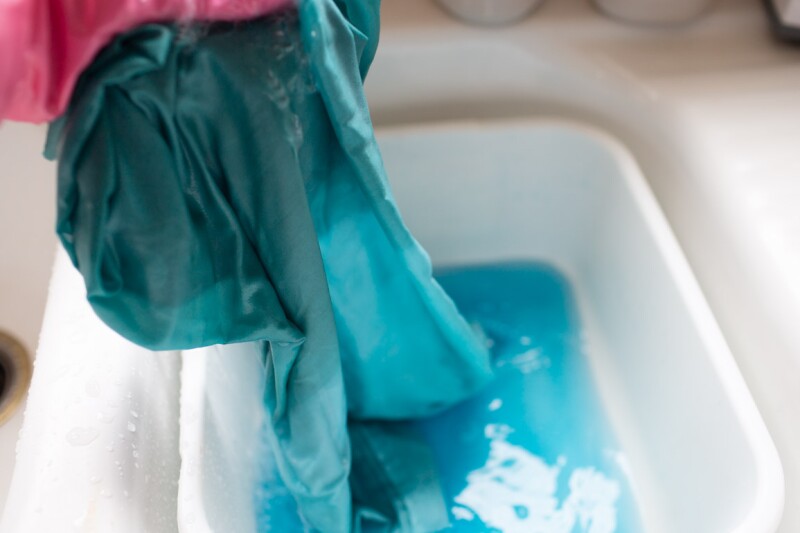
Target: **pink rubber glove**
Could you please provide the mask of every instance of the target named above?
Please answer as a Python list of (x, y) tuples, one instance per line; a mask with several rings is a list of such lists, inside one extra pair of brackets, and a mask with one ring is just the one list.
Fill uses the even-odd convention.
[(295, 0), (0, 0), (0, 103), (0, 120), (7, 119), (29, 122), (49, 121), (62, 113), (66, 108), (77, 79), (99, 50), (117, 34), (147, 22), (191, 20), (239, 20), (257, 17), (290, 5)]

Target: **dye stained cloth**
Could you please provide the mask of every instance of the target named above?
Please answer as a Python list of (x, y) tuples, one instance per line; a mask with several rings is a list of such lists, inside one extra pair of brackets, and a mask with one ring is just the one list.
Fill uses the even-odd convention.
[(64, 111), (79, 75), (91, 62), (100, 49), (117, 34), (148, 22), (174, 20), (232, 20), (249, 19), (288, 6), (293, 0), (121, 0), (107, 1), (85, 0), (0, 0), (0, 50), (4, 51), (0, 65), (0, 120), (5, 118), (29, 122), (40, 122), (53, 119)]
[(172, 25), (145, 25), (119, 37), (98, 57), (80, 81), (66, 115), (51, 127), (47, 153), (58, 158), (58, 233), (67, 252), (84, 277), (91, 306), (103, 321), (136, 344), (159, 350), (242, 342), (260, 343), (268, 385), (265, 400), (270, 420), (268, 434), (280, 473), (305, 519), (318, 531), (428, 531), (446, 526), (447, 518), (429, 451), (401, 420), (431, 415), (473, 394), (491, 378), (489, 356), (483, 344), (431, 276), (430, 260), (403, 224), (389, 190), (363, 92), (363, 79), (377, 48), (378, 1), (302, 0), (295, 10), (247, 23), (209, 25), (190, 35)]

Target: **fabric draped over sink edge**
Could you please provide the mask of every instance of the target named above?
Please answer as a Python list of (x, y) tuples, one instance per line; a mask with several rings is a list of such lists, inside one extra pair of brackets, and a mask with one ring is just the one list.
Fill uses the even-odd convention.
[[(268, 388), (264, 398), (270, 420), (268, 432), (281, 474), (309, 525), (322, 532), (344, 532), (384, 522), (387, 531), (425, 531), (445, 527), (447, 517), (436, 482), (433, 461), (424, 447), (409, 446), (410, 430), (398, 421), (431, 415), (473, 394), (492, 377), (486, 348), (432, 277), (429, 258), (404, 226), (391, 195), (363, 93), (363, 79), (377, 48), (379, 2), (302, 0), (295, 11), (246, 23), (210, 25), (189, 40), (175, 25), (145, 25), (117, 38), (95, 61), (81, 79), (66, 115), (51, 127), (47, 153), (58, 158), (58, 232), (64, 246), (85, 280), (90, 304), (101, 319), (125, 337), (150, 349), (183, 349), (237, 342), (261, 343)], [(375, 491), (375, 467), (391, 487)], [(351, 470), (351, 445), (358, 464)], [(390, 505), (378, 500), (392, 493)]]

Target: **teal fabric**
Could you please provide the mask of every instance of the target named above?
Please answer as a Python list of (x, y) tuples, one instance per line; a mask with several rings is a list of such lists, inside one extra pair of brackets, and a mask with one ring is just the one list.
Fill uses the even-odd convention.
[[(430, 415), (465, 395), (459, 391), (474, 391), (486, 382), (490, 372), (487, 352), (439, 285), (433, 280), (430, 259), (405, 227), (391, 195), (374, 134), (354, 48), (370, 50), (363, 35), (376, 35), (377, 29), (362, 33), (350, 26), (351, 34), (342, 30), (349, 24), (332, 2), (301, 2), (300, 18), (304, 44), (311, 58), (311, 67), (335, 137), (327, 142), (340, 148), (338, 161), (326, 168), (327, 175), (309, 195), (335, 313), (348, 387), (348, 400), (351, 412), (361, 417), (402, 418)], [(308, 159), (316, 158), (320, 143), (308, 143)], [(358, 6), (378, 5), (374, 2), (353, 1)], [(377, 27), (377, 18), (361, 17), (371, 22), (370, 27)]]
[(351, 480), (352, 495), (358, 514), (355, 526), (356, 533), (428, 532), (444, 530), (449, 524), (449, 518), (435, 466), (435, 458), (430, 448), (416, 428), (409, 423), (361, 422), (351, 422), (349, 430), (353, 450)]
[[(345, 532), (383, 521), (388, 531), (439, 530), (445, 515), (439, 500), (419, 496), (436, 489), (433, 461), (385, 422), (354, 433), (352, 454), (346, 419), (351, 418), (351, 432), (364, 419), (400, 420), (433, 414), (473, 394), (490, 379), (488, 352), (432, 277), (430, 261), (403, 224), (390, 194), (361, 85), (378, 43), (378, 1), (302, 0), (296, 10), (255, 22), (189, 28), (149, 24), (121, 36), (102, 53), (81, 79), (67, 114), (51, 127), (47, 153), (58, 158), (58, 234), (86, 282), (88, 300), (101, 319), (129, 340), (152, 349), (185, 349), (222, 343), (259, 342), (263, 349), (271, 441), (282, 477), (312, 528), (325, 532)], [(351, 485), (364, 487), (368, 477), (382, 475), (383, 492), (374, 484), (353, 503)], [(404, 479), (393, 473), (399, 457), (412, 458)], [(385, 494), (392, 494), (391, 513), (385, 505)], [(360, 461), (351, 476), (351, 458)]]

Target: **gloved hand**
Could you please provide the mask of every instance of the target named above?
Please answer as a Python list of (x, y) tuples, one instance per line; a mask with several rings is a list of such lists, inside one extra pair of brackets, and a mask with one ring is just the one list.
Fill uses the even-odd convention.
[(114, 36), (147, 22), (161, 21), (216, 20), (236, 20), (249, 19), (286, 7), (292, 0), (87, 0), (0, 0), (0, 121), (7, 119), (29, 122), (49, 121), (63, 113), (79, 76), (103, 46), (109, 43)]

